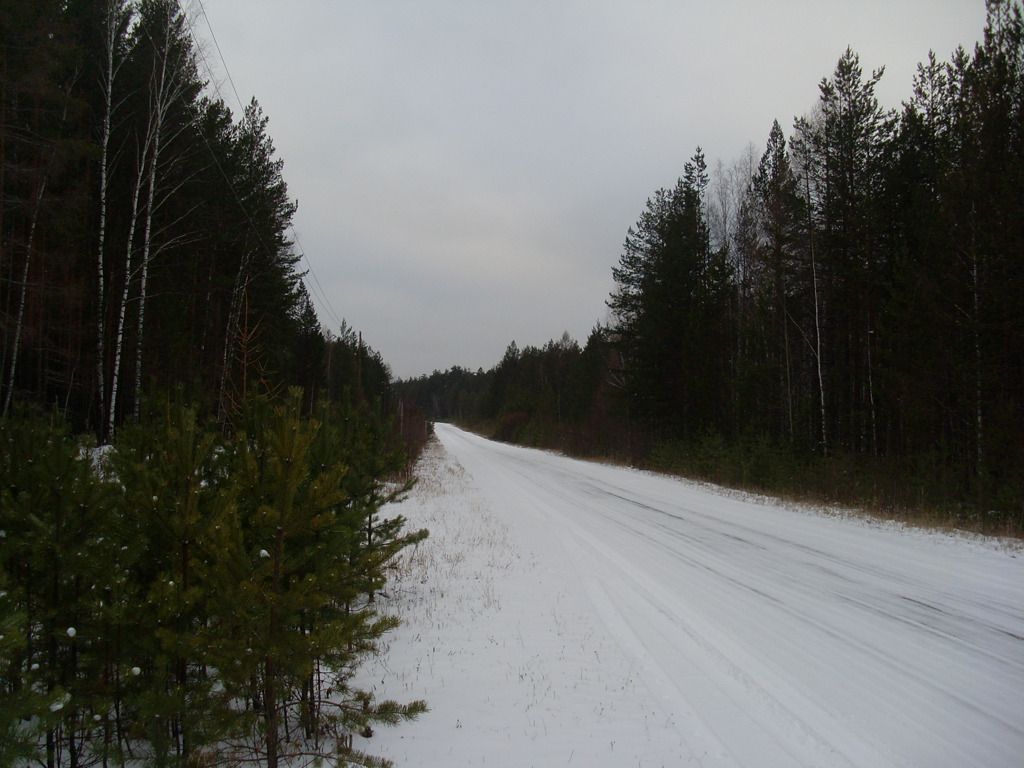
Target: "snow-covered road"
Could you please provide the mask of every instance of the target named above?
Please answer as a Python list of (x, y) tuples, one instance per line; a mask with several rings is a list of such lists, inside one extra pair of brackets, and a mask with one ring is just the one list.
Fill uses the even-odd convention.
[(391, 600), (408, 624), (396, 633), (382, 671), (368, 670), (380, 696), (427, 699), (433, 711), (417, 723), (380, 733), (363, 746), (404, 766), (452, 765), (709, 766), (1024, 766), (1024, 555), (997, 542), (925, 533), (759, 502), (678, 480), (495, 443), (438, 423), (439, 441), (423, 460), (421, 487), (397, 510), (433, 533)]

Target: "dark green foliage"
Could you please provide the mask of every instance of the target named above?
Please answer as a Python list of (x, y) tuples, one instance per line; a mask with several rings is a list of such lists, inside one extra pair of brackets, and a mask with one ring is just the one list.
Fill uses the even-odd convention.
[(330, 400), (342, 403), (366, 403), (380, 406), (388, 404), (392, 398), (391, 371), (379, 353), (363, 342), (362, 334), (353, 329), (343, 320), (338, 336), (328, 333), (325, 342), (323, 363), (324, 369), (324, 388)]
[(0, 560), (23, 625), (19, 628), (23, 646), (10, 665), (4, 685), (15, 690), (27, 689), (47, 699), (51, 711), (38, 748), (51, 760), (58, 751), (75, 761), (95, 726), (93, 716), (106, 710), (107, 695), (104, 631), (109, 595), (117, 591), (120, 574), (109, 567), (121, 545), (117, 539), (112, 486), (97, 478), (89, 454), (61, 423), (27, 413), (20, 413), (4, 421), (0, 435), (0, 465), (4, 479), (0, 494), (0, 528), (2, 532)]
[(45, 710), (44, 702), (38, 699), (34, 701), (30, 700), (31, 693), (24, 688), (21, 681), (26, 642), (24, 635), (24, 615), (14, 608), (20, 600), (10, 593), (5, 571), (0, 571), (0, 678), (3, 682), (3, 688), (0, 692), (0, 765), (5, 768), (30, 759), (34, 753), (35, 734), (22, 725), (22, 714), (40, 716)]
[(406, 453), (364, 408), (320, 407), (321, 420), (302, 415), (302, 391), (294, 390), (284, 399), (250, 395), (233, 418), (231, 439), (206, 427), (180, 396), (151, 400), (138, 425), (124, 428), (102, 459), (59, 424), (22, 412), (0, 422), (0, 575), (4, 655), (0, 661), (0, 723), (6, 764), (23, 754), (49, 765), (80, 765), (99, 759), (177, 765), (257, 759), (271, 766), (291, 756), (329, 756), (338, 751), (357, 764), (364, 758), (351, 750), (348, 736), (374, 724), (391, 724), (423, 712), (424, 703), (378, 702), (349, 684), (356, 667), (398, 619), (376, 614), (373, 601), (397, 552), (427, 536), (425, 531), (406, 533), (403, 518), (383, 516), (381, 508), (409, 487), (385, 485), (385, 476), (403, 468)]
[(8, 411), (15, 399), (65, 408), (75, 428), (93, 430), (103, 441), (123, 421), (137, 419), (147, 384), (185, 385), (195, 398), (229, 411), (257, 380), (281, 389), (292, 384), (304, 386), (315, 398), (323, 368), (323, 338), (301, 284), (289, 231), (296, 204), (289, 196), (263, 111), (254, 99), (236, 122), (223, 102), (204, 97), (190, 23), (175, 0), (78, 0), (66, 3), (14, 0), (0, 10), (0, 318), (4, 330), (0, 361), (0, 409)]
[(612, 271), (617, 286), (609, 302), (615, 319), (614, 331), (623, 356), (626, 388), (635, 414), (650, 428), (685, 437), (711, 424), (722, 424), (726, 419), (728, 388), (728, 356), (731, 345), (731, 275), (725, 252), (712, 252), (705, 213), (707, 177), (703, 155), (699, 148), (674, 189), (658, 191), (648, 202), (646, 211), (628, 235), (620, 265)]
[(124, 638), (121, 654), (137, 660), (142, 673), (132, 677), (124, 698), (149, 742), (150, 759), (159, 766), (206, 750), (230, 733), (234, 724), (228, 696), (215, 677), (206, 674), (207, 667), (217, 666), (205, 633), (211, 621), (210, 583), (203, 578), (203, 565), (215, 555), (216, 528), (234, 508), (236, 491), (229, 478), (224, 446), (215, 434), (200, 427), (195, 410), (165, 399), (152, 402), (153, 411), (145, 414), (141, 422), (121, 431), (106, 467), (123, 488), (120, 498), (120, 524), (125, 538), (142, 551), (130, 572), (136, 600), (147, 608), (136, 613), (126, 604), (123, 618), (131, 621), (133, 631)]
[[(434, 418), (460, 420), (502, 438), (593, 455), (616, 456), (727, 483), (885, 509), (925, 508), (958, 523), (1019, 534), (1024, 526), (1024, 138), (1024, 19), (1019, 1), (990, 0), (984, 40), (972, 53), (957, 50), (946, 64), (933, 57), (919, 67), (912, 97), (899, 113), (883, 111), (874, 93), (883, 69), (864, 75), (858, 55), (848, 48), (819, 87), (819, 102), (809, 117), (798, 119), (790, 141), (776, 121), (759, 163), (739, 167), (732, 178), (734, 209), (730, 217), (706, 199), (707, 175), (699, 151), (674, 188), (655, 191), (628, 235), (614, 272), (613, 323), (579, 349), (509, 347), (501, 362), (487, 373), (452, 370), (400, 384), (398, 389)], [(713, 245), (708, 221), (717, 223)]]
[(617, 455), (628, 441), (628, 429), (623, 402), (614, 395), (620, 386), (617, 371), (617, 350), (599, 325), (591, 333), (582, 349), (567, 333), (541, 347), (527, 347), (522, 350), (512, 341), (500, 363), (488, 372), (456, 368), (396, 384), (396, 394), (408, 405), (413, 404), (433, 420), (456, 421), (487, 432), (498, 439), (555, 448), (583, 455)]
[[(14, 0), (0, 8), (0, 405), (0, 624), (0, 765), (24, 755), (47, 766), (139, 761), (159, 765), (280, 757), (285, 741), (314, 756), (341, 751), (358, 763), (345, 735), (422, 712), (422, 703), (376, 702), (348, 685), (353, 669), (396, 619), (376, 616), (372, 602), (396, 553), (426, 534), (403, 532), (404, 519), (386, 517), (380, 509), (406, 490), (384, 480), (406, 470), (427, 430), (414, 408), (394, 413), (389, 368), (350, 328), (337, 340), (322, 331), (299, 274), (289, 232), (294, 211), (262, 110), (254, 99), (237, 122), (223, 102), (204, 97), (190, 24), (175, 0), (76, 0), (60, 3)], [(23, 409), (21, 404), (58, 405), (73, 427)], [(72, 431), (90, 432), (113, 445), (102, 456)], [(281, 397), (294, 384), (304, 392)], [(173, 397), (146, 397), (174, 389)]]
[[(899, 114), (882, 112), (873, 93), (883, 70), (864, 76), (856, 53), (846, 50), (831, 77), (821, 80), (819, 105), (812, 117), (797, 120), (791, 155), (779, 125), (773, 126), (766, 151), (743, 196), (747, 222), (732, 233), (736, 260), (745, 267), (736, 284), (736, 344), (727, 379), (734, 387), (731, 417), (714, 416), (698, 436), (676, 427), (654, 460), (708, 477), (751, 486), (807, 490), (817, 496), (880, 505), (941, 507), (963, 521), (963, 510), (979, 509), (986, 524), (1019, 531), (1021, 523), (1024, 380), (1021, 247), (1024, 216), (1021, 170), (1024, 166), (1024, 69), (1024, 28), (1019, 3), (991, 1), (984, 42), (971, 55), (959, 50), (945, 66), (932, 58), (920, 66), (912, 99)], [(648, 293), (660, 307), (656, 283), (636, 291), (636, 240), (632, 233), (615, 279), (634, 287), (632, 293), (619, 290), (611, 300), (622, 319), (614, 329), (631, 341), (639, 302)], [(672, 218), (649, 205), (639, 230)], [(636, 359), (626, 359), (634, 377), (654, 381)], [(720, 321), (707, 319), (700, 326), (703, 334), (714, 333)], [(674, 290), (688, 296), (687, 280), (679, 279)], [(662, 240), (643, 239), (648, 252)], [(687, 360), (700, 366), (700, 353)], [(765, 474), (758, 465), (778, 468)], [(667, 354), (655, 359), (668, 366)]]
[[(222, 554), (230, 566), (214, 593), (215, 613), (225, 621), (216, 627), (220, 657), (228, 663), (223, 681), (228, 690), (253, 701), (261, 726), (257, 750), (272, 767), (285, 754), (283, 742), (290, 716), (308, 738), (324, 739), (329, 743), (380, 719), (368, 697), (349, 689), (348, 681), (360, 656), (375, 651), (379, 635), (394, 626), (395, 619), (378, 617), (373, 609), (373, 594), (384, 585), (384, 568), (402, 548), (426, 535), (402, 536), (403, 519), (379, 520), (379, 508), (403, 491), (381, 492), (381, 473), (401, 467), (404, 457), (391, 452), (392, 465), (374, 464), (374, 457), (389, 455), (367, 449), (374, 440), (370, 425), (302, 419), (300, 394), (295, 391), (284, 403), (272, 404), (264, 398), (248, 399), (237, 423), (241, 427), (232, 443), (231, 476), (238, 486), (237, 520), (228, 525), (232, 542)], [(412, 716), (423, 706), (387, 703), (381, 717)]]

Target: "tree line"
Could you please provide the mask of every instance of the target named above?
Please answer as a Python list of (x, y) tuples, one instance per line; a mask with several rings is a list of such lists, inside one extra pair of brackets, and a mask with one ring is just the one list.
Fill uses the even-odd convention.
[[(808, 114), (796, 119), (789, 138), (776, 120), (764, 149), (710, 171), (699, 147), (674, 186), (655, 191), (629, 231), (613, 275), (609, 324), (596, 330), (582, 351), (553, 343), (542, 350), (511, 351), (487, 374), (452, 371), (404, 384), (433, 415), (454, 418), (450, 397), (456, 396), (465, 419), (487, 419), (505, 438), (529, 439), (566, 422), (549, 444), (574, 445), (725, 480), (894, 506), (933, 506), (985, 526), (1021, 529), (1024, 500), (1024, 218), (1024, 23), (1019, 2), (989, 0), (984, 38), (970, 54), (961, 47), (944, 63), (932, 55), (917, 68), (912, 96), (899, 111), (882, 109), (874, 92), (885, 69), (865, 74), (855, 51), (845, 50), (832, 74), (820, 81), (818, 102)], [(560, 358), (586, 369), (588, 354), (600, 359), (601, 373), (574, 379), (575, 411), (557, 396)]]
[(396, 619), (376, 614), (375, 600), (400, 550), (424, 537), (382, 509), (404, 493), (411, 459), (427, 437), (426, 424), (413, 406), (397, 409), (389, 366), (347, 323), (334, 333), (322, 329), (305, 288), (290, 228), (294, 210), (264, 114), (254, 98), (237, 118), (201, 79), (202, 52), (178, 0), (12, 0), (0, 4), (0, 765), (66, 766), (125, 764), (181, 765), (337, 761), (380, 764), (353, 749), (353, 735), (418, 714), (425, 705), (381, 702), (350, 685), (354, 671)]
[(120, 424), (137, 419), (147, 391), (181, 385), (208, 409), (225, 415), (255, 383), (283, 392), (290, 386), (302, 386), (311, 398), (342, 385), (328, 383), (326, 362), (334, 343), (322, 330), (302, 280), (301, 261), (290, 236), (296, 204), (289, 194), (262, 109), (254, 98), (237, 118), (200, 76), (205, 63), (189, 17), (175, 0), (10, 0), (0, 11), (0, 410), (7, 414), (18, 400), (60, 408), (76, 429), (92, 431), (105, 442)]

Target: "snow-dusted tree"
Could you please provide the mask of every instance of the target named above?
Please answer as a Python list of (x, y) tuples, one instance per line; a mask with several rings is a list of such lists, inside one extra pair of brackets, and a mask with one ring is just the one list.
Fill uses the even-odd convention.
[(0, 567), (6, 574), (17, 614), (21, 616), (20, 639), (6, 672), (5, 684), (16, 690), (32, 690), (44, 695), (47, 703), (46, 726), (36, 750), (46, 757), (46, 765), (58, 765), (57, 754), (64, 754), (73, 766), (87, 753), (94, 730), (103, 728), (110, 700), (104, 676), (106, 635), (103, 630), (103, 606), (119, 551), (113, 535), (115, 524), (110, 486), (97, 478), (89, 455), (63, 425), (24, 411), (0, 423), (0, 523)]
[[(370, 697), (347, 687), (358, 658), (375, 649), (375, 640), (396, 621), (375, 614), (368, 592), (386, 562), (412, 538), (398, 536), (401, 524), (379, 525), (367, 535), (368, 506), (383, 497), (355, 498), (347, 492), (346, 477), (362, 468), (339, 461), (339, 447), (314, 449), (324, 426), (301, 416), (302, 394), (294, 390), (286, 402), (274, 406), (265, 398), (248, 398), (236, 426), (242, 427), (231, 444), (234, 455), (231, 477), (238, 487), (237, 514), (224, 516), (216, 533), (217, 564), (209, 565), (211, 612), (216, 618), (209, 638), (226, 691), (251, 702), (261, 724), (245, 747), (273, 768), (293, 753), (320, 755), (347, 744), (347, 735), (371, 722), (395, 722), (421, 713), (424, 704), (373, 703)], [(349, 434), (346, 444), (364, 459)], [(356, 761), (359, 755), (348, 753), (345, 759)]]
[(124, 534), (145, 554), (136, 560), (131, 572), (135, 590), (147, 609), (136, 613), (131, 623), (133, 633), (124, 646), (140, 668), (124, 697), (137, 731), (143, 731), (146, 743), (136, 747), (136, 754), (148, 754), (158, 765), (172, 761), (193, 764), (216, 754), (217, 742), (238, 726), (231, 705), (208, 668), (209, 660), (204, 635), (209, 630), (208, 585), (201, 577), (202, 563), (217, 556), (211, 548), (211, 531), (233, 503), (233, 486), (223, 479), (224, 450), (217, 435), (201, 427), (195, 409), (185, 406), (179, 398), (157, 399), (139, 423), (121, 428), (109, 466), (124, 489), (119, 500)]
[[(0, 547), (0, 768), (7, 768), (27, 764), (36, 754), (35, 746), (38, 736), (46, 728), (40, 719), (48, 708), (45, 698), (26, 684), (26, 649), (24, 604), (12, 592), (4, 567), (2, 547)], [(27, 715), (31, 722), (24, 722)]]

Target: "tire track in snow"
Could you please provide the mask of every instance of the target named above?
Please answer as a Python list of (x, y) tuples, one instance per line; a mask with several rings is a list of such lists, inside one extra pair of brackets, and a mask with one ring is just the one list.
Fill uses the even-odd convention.
[(539, 516), (577, 563), (577, 571), (602, 619), (647, 672), (652, 691), (678, 709), (681, 729), (690, 728), (691, 751), (708, 765), (1017, 765), (1024, 750), (1024, 612), (1024, 570), (1011, 554), (952, 537), (905, 533), (718, 496), (680, 481), (491, 443), (439, 426), (441, 439), (507, 514)]
[(631, 564), (606, 545), (580, 529), (565, 530), (582, 574), (602, 574), (586, 581), (589, 593), (608, 626), (633, 653), (650, 660), (646, 666), (654, 670), (648, 681), (652, 691), (675, 701), (687, 715), (692, 714), (703, 724), (687, 735), (703, 740), (703, 728), (714, 734), (713, 746), (703, 749), (701, 760), (704, 766), (758, 766), (768, 768), (810, 764), (828, 766), (880, 765), (885, 758), (850, 732), (843, 733), (842, 748), (853, 755), (851, 760), (821, 734), (835, 734), (841, 727), (830, 714), (820, 710), (789, 685), (771, 674), (709, 624), (688, 620), (678, 598), (635, 570)]

